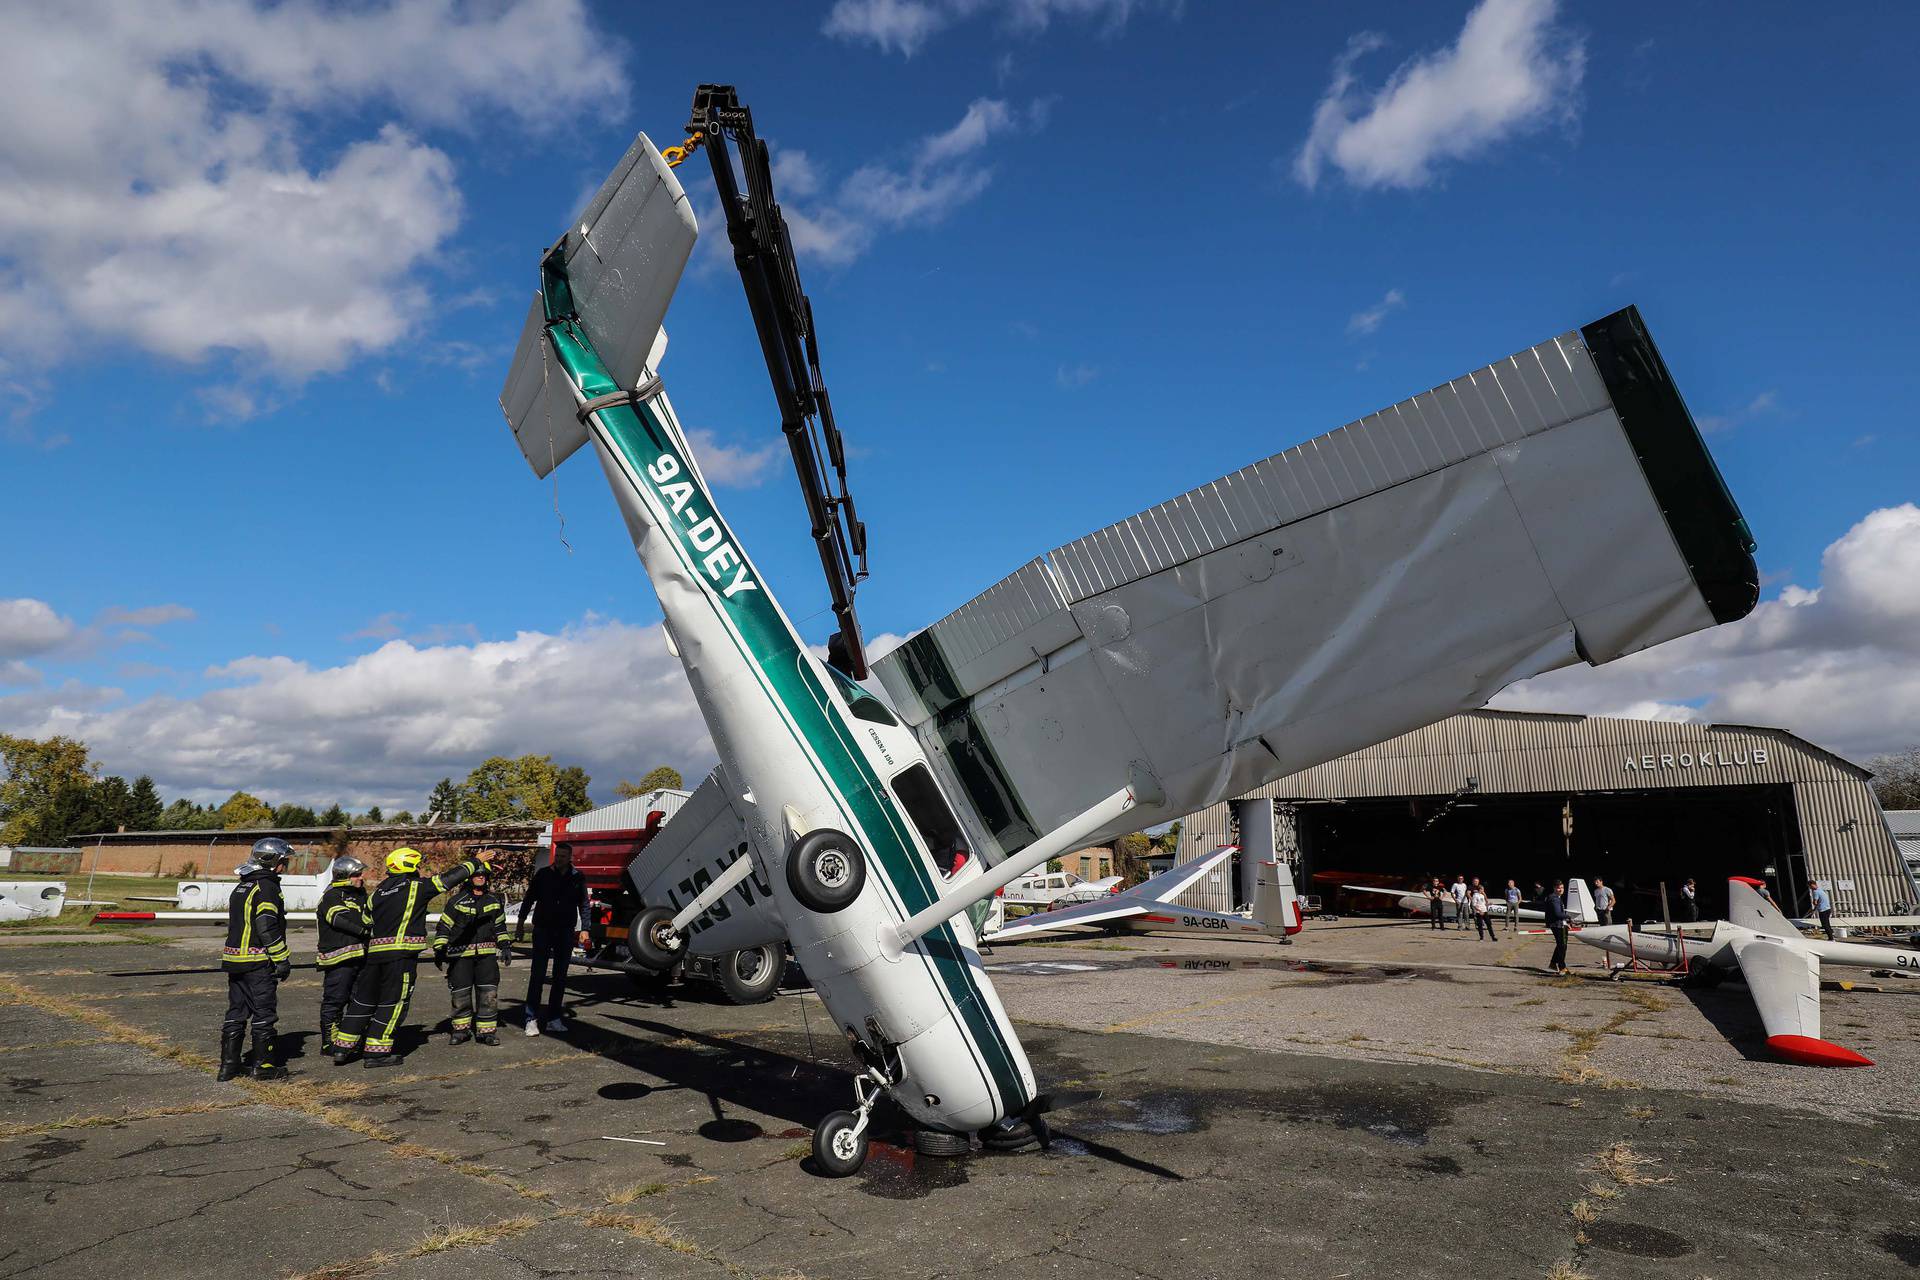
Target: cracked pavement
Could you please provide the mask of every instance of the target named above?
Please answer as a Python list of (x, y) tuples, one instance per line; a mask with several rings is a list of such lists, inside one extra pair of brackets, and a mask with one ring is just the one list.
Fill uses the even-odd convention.
[[(1051, 1152), (918, 1158), (895, 1116), (883, 1112), (868, 1167), (846, 1181), (816, 1177), (804, 1153), (811, 1124), (850, 1100), (849, 1060), (810, 995), (736, 1009), (683, 990), (667, 1003), (634, 995), (620, 975), (576, 974), (570, 1036), (525, 1038), (510, 1023), (498, 1049), (446, 1044), (444, 986), (423, 968), (405, 1066), (379, 1073), (333, 1066), (313, 1055), (318, 980), (304, 969), (282, 988), (282, 1030), (298, 1040), (287, 1084), (215, 1084), (208, 1068), (225, 994), (203, 937), (85, 949), (10, 945), (0, 956), (0, 1277), (194, 1276), (557, 1277), (1064, 1277), (1549, 1275), (1558, 1266), (1599, 1278), (1789, 1274), (1914, 1275), (1920, 1266), (1920, 1000), (1828, 992), (1828, 1018), (1869, 1027), (1882, 1065), (1864, 1085), (1749, 1057), (1737, 1026), (1680, 996), (1529, 974), (1523, 942), (1477, 954), (1404, 932), (1322, 929), (1288, 949), (1168, 940), (1003, 949), (989, 960), (1045, 1086), (1097, 1089), (1100, 1097), (1058, 1115)], [(1250, 954), (1327, 964), (1280, 968), (1219, 965)]]

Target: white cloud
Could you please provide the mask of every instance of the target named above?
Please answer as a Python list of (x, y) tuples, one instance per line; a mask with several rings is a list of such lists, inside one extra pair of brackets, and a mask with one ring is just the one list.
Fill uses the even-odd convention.
[(556, 635), (525, 631), (508, 640), (425, 646), (398, 639), (338, 666), (318, 667), (283, 656), (244, 657), (206, 673), (224, 685), (192, 697), (154, 696), (128, 702), (119, 691), (74, 683), (0, 698), (0, 730), (37, 736), (61, 733), (85, 740), (108, 773), (152, 773), (165, 792), (221, 800), (237, 787), (278, 800), (417, 808), (440, 776), (460, 776), (488, 755), (537, 752), (586, 767), (604, 796), (614, 781), (666, 760), (696, 777), (710, 766), (714, 753), (679, 662), (667, 653), (662, 629), (591, 618)]
[[(619, 106), (625, 89), (617, 50), (593, 30), (581, 0), (442, 0), (334, 5), (311, 0), (157, 0), (131, 5), (94, 2), (0, 7), (0, 173), (0, 339), (16, 358), (59, 356), (39, 317), (53, 313), (86, 332), (187, 362), (234, 352), (292, 380), (332, 369), (399, 339), (424, 312), (430, 295), (421, 270), (444, 244), (462, 214), (451, 159), (415, 134), (417, 127), (471, 128), (499, 119), (536, 129)], [(259, 392), (232, 386), (209, 389), (206, 404), (216, 416), (245, 417), (261, 410)]]
[(1083, 363), (1070, 366), (1062, 363), (1056, 370), (1056, 384), (1064, 389), (1076, 390), (1087, 386), (1099, 376), (1099, 369), (1093, 365)]
[(1724, 432), (1757, 418), (1775, 415), (1783, 412), (1776, 389), (1767, 389), (1757, 394), (1747, 404), (1722, 414), (1702, 415), (1698, 420), (1701, 430), (1710, 433)]
[(952, 25), (980, 16), (998, 17), (1000, 28), (1013, 35), (1034, 36), (1048, 30), (1055, 18), (1098, 21), (1102, 35), (1116, 35), (1137, 11), (1158, 10), (1178, 16), (1183, 6), (1180, 0), (836, 0), (822, 27), (824, 33), (841, 39), (869, 42), (886, 52), (897, 52), (909, 58), (921, 50), (932, 37)]
[(156, 605), (132, 607), (112, 606), (102, 611), (95, 619), (95, 625), (108, 627), (121, 626), (147, 627), (191, 620), (197, 615), (192, 608), (179, 603), (165, 603)]
[(790, 452), (782, 435), (757, 448), (721, 443), (711, 431), (696, 428), (687, 432), (701, 473), (713, 487), (755, 488), (762, 482), (769, 467), (780, 457)]
[(0, 599), (0, 658), (18, 658), (50, 652), (69, 642), (79, 630), (71, 620), (60, 615), (47, 603), (33, 598)]
[(1309, 134), (1296, 156), (1294, 174), (1308, 189), (1315, 187), (1327, 166), (1338, 169), (1354, 186), (1416, 188), (1431, 183), (1438, 162), (1470, 158), (1508, 139), (1572, 117), (1585, 62), (1581, 41), (1553, 25), (1557, 0), (1482, 0), (1468, 16), (1454, 45), (1404, 62), (1378, 90), (1366, 90), (1354, 70), (1359, 60), (1386, 43), (1376, 32), (1356, 35), (1335, 63), (1329, 89), (1317, 105)]
[(1910, 503), (1873, 511), (1825, 549), (1818, 588), (1788, 585), (1743, 620), (1693, 635), (1598, 668), (1571, 668), (1516, 685), (1493, 700), (1498, 707), (1621, 715), (1656, 713), (1672, 718), (1779, 726), (1857, 760), (1920, 742), (1920, 589), (1920, 506)]
[(1401, 290), (1389, 289), (1379, 302), (1352, 315), (1347, 330), (1349, 336), (1358, 336), (1371, 334), (1377, 331), (1387, 316), (1405, 306), (1405, 300)]
[(1000, 99), (981, 98), (971, 103), (959, 121), (950, 128), (923, 138), (903, 164), (864, 164), (829, 191), (827, 176), (803, 151), (776, 151), (772, 165), (795, 250), (801, 257), (838, 267), (856, 260), (883, 231), (938, 224), (960, 206), (978, 197), (992, 181), (992, 170), (979, 154), (998, 136), (1040, 130), (1046, 123), (1051, 103), (1040, 99), (1020, 108)]

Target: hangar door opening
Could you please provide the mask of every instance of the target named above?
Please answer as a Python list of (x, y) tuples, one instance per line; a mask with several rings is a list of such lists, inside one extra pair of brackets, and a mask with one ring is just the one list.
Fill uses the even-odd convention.
[(1725, 879), (1732, 874), (1761, 876), (1770, 865), (1775, 896), (1790, 911), (1804, 898), (1804, 874), (1799, 868), (1797, 830), (1790, 788), (1783, 786), (1723, 787), (1568, 794), (1541, 793), (1406, 797), (1301, 803), (1297, 809), (1303, 865), (1313, 889), (1339, 911), (1379, 911), (1381, 899), (1338, 892), (1341, 882), (1414, 889), (1433, 877), (1476, 876), (1498, 892), (1511, 877), (1531, 901), (1538, 886), (1571, 876), (1604, 879), (1621, 896), (1615, 918), (1653, 919), (1659, 916), (1659, 884), (1665, 879), (1679, 917), (1678, 887), (1689, 875), (1698, 881), (1703, 918), (1725, 914)]

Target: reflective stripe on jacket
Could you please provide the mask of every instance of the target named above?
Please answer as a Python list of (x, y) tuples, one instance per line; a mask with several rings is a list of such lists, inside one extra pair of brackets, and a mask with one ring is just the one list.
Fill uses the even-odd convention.
[(428, 942), (425, 920), (433, 897), (462, 883), (477, 870), (477, 863), (464, 861), (456, 866), (435, 876), (424, 879), (417, 874), (391, 874), (371, 893), (369, 900), (370, 938), (367, 949), (368, 956), (418, 953)]
[(279, 878), (271, 873), (258, 873), (242, 880), (229, 899), (227, 939), (222, 952), (222, 967), (234, 968), (258, 964), (277, 964), (289, 961)]
[(335, 879), (324, 891), (316, 911), (318, 930), (316, 964), (322, 968), (328, 968), (364, 957), (370, 929), (366, 891), (346, 879)]
[(505, 902), (499, 894), (469, 887), (453, 894), (444, 905), (434, 930), (433, 945), (436, 953), (449, 958), (483, 954), (505, 948), (501, 936), (505, 918)]

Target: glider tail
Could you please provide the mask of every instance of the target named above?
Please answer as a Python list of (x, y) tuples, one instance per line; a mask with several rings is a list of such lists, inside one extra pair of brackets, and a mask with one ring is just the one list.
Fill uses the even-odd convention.
[(1729, 922), (1774, 937), (1799, 939), (1801, 935), (1784, 916), (1767, 894), (1764, 881), (1745, 877), (1730, 877), (1729, 882)]
[(1569, 879), (1566, 911), (1573, 923), (1579, 925), (1596, 925), (1599, 918), (1588, 886), (1584, 879), (1574, 877)]
[(1257, 922), (1290, 935), (1300, 932), (1304, 926), (1290, 866), (1282, 859), (1259, 863), (1253, 917)]

